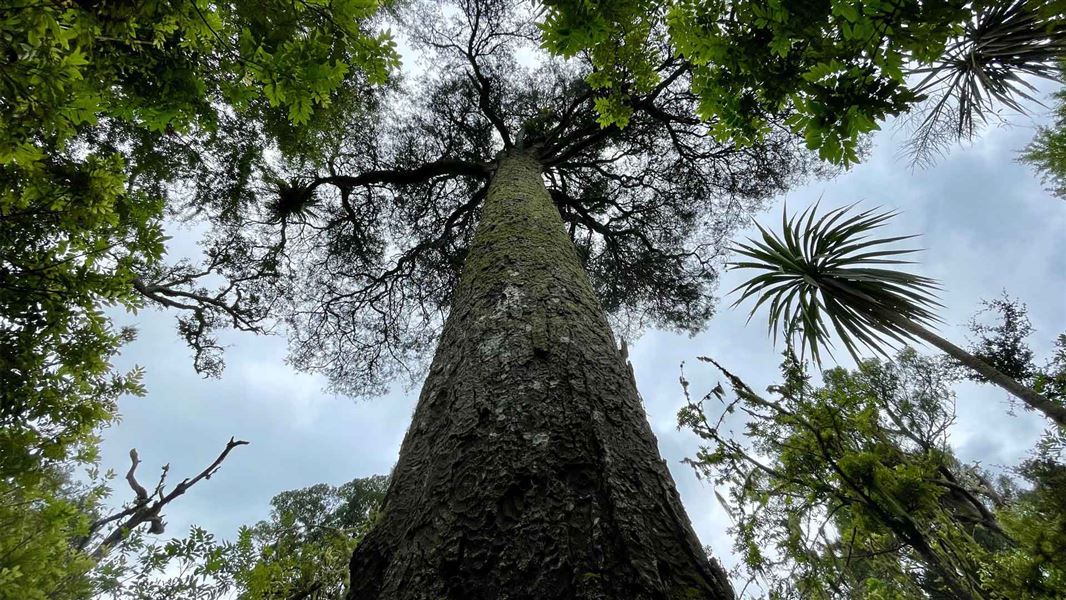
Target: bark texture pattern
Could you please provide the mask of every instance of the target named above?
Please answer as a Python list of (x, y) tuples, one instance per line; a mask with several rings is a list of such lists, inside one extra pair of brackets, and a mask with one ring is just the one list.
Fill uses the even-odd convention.
[(609, 326), (541, 179), (540, 165), (529, 154), (513, 153), (500, 161), (439, 345), (402, 448), (378, 523), (358, 547), (351, 561), (352, 600), (377, 599), (708, 599), (721, 600), (734, 597), (722, 570), (707, 560), (691, 528), (647, 420), (627, 362), (618, 351)]

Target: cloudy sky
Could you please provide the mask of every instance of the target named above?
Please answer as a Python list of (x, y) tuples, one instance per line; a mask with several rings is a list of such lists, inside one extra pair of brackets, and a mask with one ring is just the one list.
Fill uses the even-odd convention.
[[(267, 517), (270, 498), (279, 492), (323, 482), (337, 485), (357, 477), (388, 473), (394, 463), (419, 390), (399, 387), (385, 397), (362, 402), (323, 392), (324, 379), (296, 372), (284, 364), (285, 339), (233, 334), (225, 336), (227, 369), (219, 380), (203, 380), (193, 372), (189, 352), (177, 336), (172, 315), (147, 310), (136, 316), (120, 316), (120, 322), (136, 325), (141, 333), (116, 363), (120, 369), (139, 364), (147, 369), (148, 396), (121, 402), (122, 421), (104, 432), (103, 465), (123, 472), (130, 447), (137, 447), (143, 461), (141, 478), (168, 461), (174, 480), (194, 474), (209, 463), (232, 435), (252, 443), (233, 452), (218, 475), (194, 488), (167, 510), (168, 534), (179, 535), (195, 523), (224, 538), (234, 536), (238, 527)], [(1037, 334), (1031, 342), (1041, 360), (1048, 355), (1054, 336), (1066, 328), (1066, 203), (1047, 194), (1033, 173), (1014, 159), (1043, 119), (1013, 119), (1015, 127), (990, 129), (972, 146), (957, 149), (933, 168), (911, 172), (896, 148), (901, 135), (890, 130), (876, 136), (869, 160), (833, 180), (812, 183), (780, 198), (762, 219), (772, 224), (779, 216), (783, 199), (793, 211), (820, 200), (824, 209), (860, 201), (867, 207), (880, 205), (901, 210), (887, 234), (921, 233), (924, 251), (915, 270), (943, 282), (943, 335), (958, 342), (965, 341), (965, 323), (983, 298), (993, 298), (1005, 290), (1026, 302)], [(727, 517), (707, 483), (700, 482), (680, 460), (695, 453), (697, 441), (691, 433), (677, 431), (675, 414), (683, 402), (677, 376), (683, 360), (695, 393), (703, 394), (718, 378), (694, 357), (712, 355), (759, 390), (774, 381), (779, 358), (760, 319), (745, 325), (746, 312), (723, 302), (706, 331), (692, 338), (652, 330), (630, 345), (630, 355), (650, 420), (700, 539), (733, 565)], [(1015, 464), (1039, 434), (1043, 423), (1032, 414), (1009, 415), (1010, 403), (998, 388), (965, 384), (958, 388), (958, 422), (951, 435), (962, 458), (990, 466)], [(195, 232), (174, 230), (171, 251), (180, 254), (195, 250)], [(739, 274), (726, 274), (719, 294), (723, 295), (739, 282)], [(129, 492), (115, 482), (120, 497)]]

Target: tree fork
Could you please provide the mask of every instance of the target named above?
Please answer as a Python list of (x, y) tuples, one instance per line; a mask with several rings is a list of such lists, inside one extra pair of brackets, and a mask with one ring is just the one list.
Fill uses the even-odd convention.
[(722, 569), (706, 557), (693, 532), (647, 420), (626, 360), (620, 355), (607, 322), (543, 182), (540, 164), (532, 153), (513, 150), (500, 159), (443, 333), (402, 447), (377, 524), (358, 546), (351, 560), (351, 600), (388, 599), (701, 599), (726, 600), (734, 596)]

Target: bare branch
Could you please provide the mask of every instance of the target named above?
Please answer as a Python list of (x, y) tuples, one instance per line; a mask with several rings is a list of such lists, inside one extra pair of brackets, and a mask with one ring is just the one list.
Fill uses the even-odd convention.
[(82, 548), (88, 545), (90, 538), (105, 525), (123, 519), (121, 523), (113, 528), (90, 553), (94, 560), (99, 561), (113, 548), (124, 540), (136, 528), (145, 523), (149, 523), (149, 532), (155, 534), (163, 533), (165, 525), (162, 519), (161, 511), (166, 505), (185, 493), (199, 481), (210, 478), (220, 468), (222, 463), (233, 449), (250, 442), (231, 438), (223, 450), (211, 464), (191, 479), (186, 479), (179, 483), (171, 492), (164, 495), (163, 490), (166, 475), (169, 470), (169, 465), (165, 466), (155, 491), (156, 501), (151, 501), (146, 489), (137, 482), (134, 476), (135, 469), (141, 463), (135, 449), (130, 452), (132, 464), (126, 478), (138, 497), (132, 506), (116, 514), (99, 520), (90, 525), (90, 533), (78, 546)]

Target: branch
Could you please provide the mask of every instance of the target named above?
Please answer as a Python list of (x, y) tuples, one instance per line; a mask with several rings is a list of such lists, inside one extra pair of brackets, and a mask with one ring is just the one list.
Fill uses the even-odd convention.
[(589, 229), (601, 235), (607, 243), (611, 243), (617, 237), (631, 236), (637, 239), (650, 252), (674, 258), (659, 250), (648, 238), (643, 232), (636, 228), (614, 229), (598, 221), (583, 205), (580, 201), (557, 189), (553, 189), (549, 192), (555, 203), (567, 206), (573, 210), (579, 221)]
[(131, 460), (131, 465), (126, 475), (126, 480), (134, 491), (138, 502), (146, 502), (149, 497), (145, 488), (139, 484), (135, 478), (135, 471), (140, 462), (136, 449), (131, 449), (129, 453)]
[(286, 600), (305, 600), (311, 598), (314, 594), (320, 590), (322, 586), (321, 582), (316, 581), (308, 587), (295, 593), (287, 598)]
[(379, 170), (369, 171), (356, 176), (337, 175), (317, 178), (309, 185), (310, 190), (324, 184), (334, 185), (342, 189), (377, 184), (408, 185), (418, 184), (439, 176), (470, 176), (488, 179), (491, 175), (493, 169), (489, 164), (471, 162), (457, 159), (441, 159), (421, 165), (415, 169)]
[(478, 107), (495, 128), (502, 138), (505, 151), (513, 146), (512, 141), (505, 123), (498, 113), (492, 108), (489, 89), (490, 81), (482, 74), (473, 54), (466, 52), (466, 56), (472, 68), (472, 74), (468, 74), (478, 91)]
[[(235, 328), (242, 331), (261, 332), (261, 328), (254, 322), (258, 320), (242, 312), (237, 303), (227, 303), (222, 296), (231, 289), (227, 287), (222, 293), (215, 296), (210, 296), (206, 294), (183, 290), (156, 283), (147, 283), (140, 277), (133, 280), (134, 289), (143, 296), (160, 304), (167, 307), (196, 312), (201, 312), (208, 308), (218, 312), (224, 313), (230, 317)], [(190, 300), (194, 303), (182, 302), (174, 299), (179, 298)]]
[(231, 438), (223, 450), (213, 462), (192, 479), (186, 479), (181, 482), (168, 494), (163, 495), (163, 485), (169, 466), (164, 467), (162, 476), (156, 490), (158, 499), (151, 503), (147, 490), (136, 481), (134, 474), (137, 467), (140, 463), (136, 450), (131, 450), (130, 455), (132, 464), (125, 478), (138, 497), (132, 506), (111, 516), (98, 520), (90, 525), (89, 534), (79, 542), (78, 547), (84, 548), (93, 534), (109, 523), (125, 518), (121, 524), (115, 527), (93, 550), (89, 555), (97, 562), (103, 559), (110, 550), (125, 539), (137, 527), (145, 523), (150, 523), (149, 533), (163, 534), (165, 524), (162, 520), (161, 510), (172, 501), (185, 493), (201, 480), (208, 479), (220, 468), (222, 463), (233, 449), (250, 442)]

